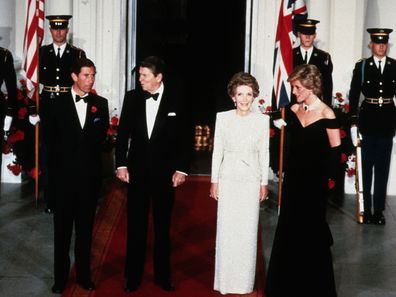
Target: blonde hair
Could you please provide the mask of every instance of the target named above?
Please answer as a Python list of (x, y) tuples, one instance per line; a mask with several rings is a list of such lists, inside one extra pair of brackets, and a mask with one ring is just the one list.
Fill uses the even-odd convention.
[(322, 98), (322, 77), (321, 73), (318, 68), (314, 65), (310, 64), (303, 64), (295, 67), (288, 79), (288, 82), (292, 82), (298, 80), (299, 80), (302, 85), (307, 89), (312, 90), (317, 97)]

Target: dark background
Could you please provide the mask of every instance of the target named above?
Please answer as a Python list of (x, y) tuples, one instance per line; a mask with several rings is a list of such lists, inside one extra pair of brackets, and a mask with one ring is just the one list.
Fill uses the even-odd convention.
[[(186, 97), (194, 113), (194, 125), (209, 125), (212, 136), (216, 112), (232, 109), (233, 105), (225, 90), (229, 80), (234, 73), (244, 70), (245, 34), (245, 13), (246, 0), (233, 0), (229, 1), (219, 0), (137, 0), (137, 57), (138, 61), (149, 55), (157, 55), (162, 57), (167, 65), (167, 77), (177, 81), (186, 89)], [(193, 173), (202, 174), (209, 174), (211, 149), (204, 152), (195, 152), (193, 168)]]

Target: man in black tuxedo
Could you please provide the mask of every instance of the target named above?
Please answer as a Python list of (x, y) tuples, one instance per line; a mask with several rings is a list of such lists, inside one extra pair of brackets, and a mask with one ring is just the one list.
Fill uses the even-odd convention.
[(319, 49), (313, 45), (316, 37), (316, 25), (320, 21), (310, 19), (299, 20), (297, 24), (297, 31), (300, 42), (300, 46), (293, 49), (293, 66), (295, 67), (302, 64), (312, 64), (317, 66), (322, 75), (323, 95), (323, 100), (328, 106), (332, 107), (332, 96), (333, 86), (332, 75), (333, 67), (330, 54), (324, 51)]
[(73, 66), (71, 76), (74, 82), (71, 91), (53, 100), (54, 110), (50, 113), (49, 124), (50, 141), (49, 146), (51, 161), (54, 169), (52, 182), (54, 182), (54, 273), (55, 283), (51, 290), (55, 293), (62, 293), (67, 282), (70, 268), (69, 251), (73, 227), (75, 224), (75, 251), (76, 281), (83, 288), (87, 290), (94, 290), (95, 286), (90, 277), (90, 255), (92, 236), (92, 230), (101, 182), (101, 153), (109, 123), (109, 114), (107, 100), (91, 92), (95, 79), (96, 69), (94, 63), (87, 59), (81, 59)]
[(189, 167), (189, 153), (192, 149), (192, 130), (189, 125), (185, 106), (188, 98), (181, 96), (179, 84), (178, 89), (172, 89), (168, 81), (163, 82), (165, 64), (159, 57), (151, 56), (144, 59), (138, 66), (139, 80), (142, 90), (133, 90), (126, 93), (120, 119), (116, 148), (116, 155), (117, 177), (121, 180), (128, 183), (128, 222), (126, 267), (125, 271), (126, 279), (125, 292), (131, 292), (137, 290), (140, 284), (144, 271), (144, 263), (146, 247), (149, 207), (152, 207), (154, 226), (154, 283), (164, 290), (171, 291), (175, 289), (171, 281), (170, 238), (171, 213), (174, 200), (174, 194), (175, 188), (184, 183)]
[[(349, 93), (350, 106), (349, 113), (351, 120), (351, 134), (353, 145), (358, 145), (358, 135), (357, 126), (362, 136), (361, 142), (364, 208), (363, 223), (385, 225), (384, 211), (393, 144), (393, 139), (396, 129), (396, 110), (394, 100), (396, 93), (396, 60), (387, 56), (389, 34), (394, 30), (386, 28), (367, 28), (371, 38), (370, 47), (372, 56), (366, 59), (359, 60), (355, 65)], [(371, 194), (372, 184), (374, 178), (374, 195)], [(360, 103), (360, 95), (365, 99)]]
[(44, 201), (46, 205), (45, 211), (49, 213), (53, 212), (53, 193), (51, 178), (51, 165), (48, 161), (47, 142), (47, 131), (49, 112), (53, 109), (51, 105), (54, 99), (70, 92), (73, 81), (71, 75), (71, 69), (73, 64), (80, 59), (86, 58), (85, 51), (67, 43), (67, 35), (69, 31), (68, 25), (71, 15), (49, 15), (45, 17), (49, 22), (51, 36), (53, 43), (40, 47), (40, 66), (39, 73), (40, 83), (43, 87), (40, 96), (40, 111), (42, 139), (40, 154), (41, 168), (43, 173), (44, 189)]

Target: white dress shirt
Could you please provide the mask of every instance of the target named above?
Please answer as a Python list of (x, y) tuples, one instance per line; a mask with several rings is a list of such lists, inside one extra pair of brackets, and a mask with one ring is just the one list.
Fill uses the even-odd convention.
[[(87, 104), (84, 100), (80, 100), (77, 103), (75, 99), (77, 94), (72, 87), (71, 91), (73, 99), (73, 101), (75, 105), (79, 120), (82, 129), (84, 127), (85, 121), (86, 120)], [(82, 98), (83, 98), (89, 95), (89, 93), (87, 93), (83, 96), (79, 96)]]
[(381, 74), (383, 73), (385, 65), (386, 65), (386, 56), (381, 59), (378, 58), (379, 57), (374, 56), (373, 59), (374, 57), (374, 61), (378, 70), (379, 66), (379, 61), (381, 60)]
[(305, 54), (306, 51), (307, 53), (307, 63), (309, 64), (310, 59), (313, 51), (313, 46), (308, 49), (304, 49), (301, 45), (300, 47), (300, 51), (302, 55), (303, 60), (304, 60)]
[(146, 102), (146, 117), (148, 133), (148, 137), (150, 138), (152, 133), (159, 107), (162, 97), (164, 89), (164, 86), (162, 82), (161, 83), (160, 87), (153, 93), (157, 93), (159, 94), (157, 100), (155, 100), (152, 98), (147, 99)]
[(55, 53), (56, 56), (58, 52), (58, 48), (60, 48), (60, 56), (61, 58), (65, 50), (67, 44), (65, 43), (60, 46), (59, 46), (54, 43), (53, 42), (53, 46)]

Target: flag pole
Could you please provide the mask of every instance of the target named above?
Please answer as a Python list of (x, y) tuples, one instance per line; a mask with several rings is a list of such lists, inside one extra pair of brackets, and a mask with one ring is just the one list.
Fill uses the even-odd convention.
[[(280, 212), (281, 200), (282, 193), (283, 175), (283, 161), (284, 141), (284, 126), (282, 126), (280, 132), (280, 138), (279, 157), (279, 173), (278, 192), (278, 216)], [(282, 107), (281, 110), (281, 117), (283, 121), (285, 118), (285, 107)]]
[[(39, 191), (39, 131), (40, 123), (35, 124), (35, 182), (35, 205), (37, 209), (38, 207)], [(41, 41), (39, 36), (38, 36), (37, 37), (37, 48), (36, 52), (37, 66), (36, 70), (37, 72), (37, 86), (35, 90), (36, 112), (38, 116), (39, 114), (40, 107), (39, 84), (40, 80), (39, 79), (39, 64), (40, 66), (39, 54)], [(40, 13), (39, 8), (39, 4), (40, 3), (36, 2), (36, 13), (37, 27), (36, 25), (37, 31), (39, 28), (39, 16)]]

